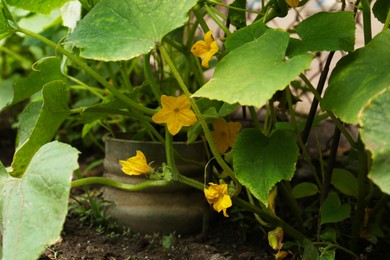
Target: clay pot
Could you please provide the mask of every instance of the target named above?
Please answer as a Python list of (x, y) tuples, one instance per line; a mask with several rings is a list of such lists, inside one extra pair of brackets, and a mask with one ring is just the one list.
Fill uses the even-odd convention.
[[(122, 226), (129, 227), (132, 232), (148, 234), (159, 233), (167, 234), (175, 231), (178, 234), (187, 234), (194, 233), (200, 230), (202, 226), (204, 214), (207, 214), (208, 208), (206, 201), (202, 192), (181, 183), (175, 182), (167, 186), (147, 189), (139, 192), (133, 192), (125, 191), (109, 187), (105, 187), (103, 191), (104, 197), (111, 204), (108, 209), (108, 214)], [(152, 166), (156, 168), (160, 167), (162, 163), (166, 161), (165, 154), (165, 148), (160, 142), (144, 142), (112, 138), (105, 138), (105, 146), (106, 154), (104, 159), (105, 177), (127, 183), (135, 184), (147, 180), (145, 176), (133, 176), (125, 175), (121, 170), (121, 166), (118, 160), (124, 160), (136, 154), (136, 150), (141, 150), (146, 156), (148, 163), (153, 161)], [(188, 145), (184, 142), (174, 143), (174, 148), (185, 158), (205, 163), (206, 156), (203, 142), (195, 142)], [(176, 166), (180, 173), (190, 177), (195, 177), (202, 181), (204, 168), (196, 165), (183, 164), (176, 159)]]

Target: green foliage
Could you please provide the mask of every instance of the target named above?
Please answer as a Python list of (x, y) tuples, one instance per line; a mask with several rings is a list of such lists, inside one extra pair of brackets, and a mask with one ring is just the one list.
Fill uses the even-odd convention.
[(368, 177), (374, 182), (374, 183), (380, 187), (383, 192), (390, 194), (390, 181), (389, 170), (390, 160), (389, 156), (390, 148), (390, 138), (388, 132), (390, 125), (390, 113), (388, 108), (390, 103), (390, 91), (387, 89), (372, 99), (368, 106), (364, 108), (362, 118), (362, 128), (361, 133), (362, 139), (366, 145), (367, 149), (371, 151), (373, 163)]
[(320, 106), (324, 109), (328, 109), (332, 110), (344, 121), (350, 123), (359, 123), (359, 116), (364, 108), (370, 101), (375, 96), (390, 85), (390, 74), (387, 73), (390, 66), (390, 50), (389, 46), (390, 38), (390, 31), (387, 30), (378, 34), (372, 41), (365, 46), (345, 56), (338, 62), (329, 79), (329, 85)]
[(3, 245), (3, 259), (37, 259), (44, 250), (46, 245), (56, 242), (59, 238), (67, 212), (67, 207), (71, 182), (72, 173), (78, 166), (77, 161), (78, 151), (68, 145), (57, 142), (51, 142), (41, 147), (34, 156), (28, 166), (22, 178), (16, 178), (10, 177), (0, 165), (1, 174), (0, 177), (1, 203), (2, 207), (0, 213), (3, 225), (1, 230)]
[(297, 199), (311, 196), (315, 195), (319, 193), (319, 191), (318, 187), (314, 183), (308, 182), (302, 182), (298, 184), (292, 189), (292, 196)]
[(20, 116), (20, 133), (19, 140), (12, 165), (13, 170), (12, 175), (18, 177), (22, 175), (36, 151), (44, 144), (50, 141), (55, 135), (58, 129), (63, 122), (69, 115), (69, 109), (67, 104), (68, 100), (68, 90), (66, 84), (62, 81), (52, 81), (44, 86), (42, 90), (42, 101), (33, 102), (29, 104)]
[(73, 34), (68, 37), (68, 42), (72, 43), (79, 47), (81, 56), (89, 58), (107, 61), (127, 60), (149, 52), (155, 47), (156, 43), (161, 41), (164, 36), (171, 31), (183, 25), (187, 20), (186, 15), (189, 9), (195, 5), (195, 0), (154, 1), (134, 0), (119, 1), (101, 0), (79, 24)]
[[(243, 185), (247, 187), (256, 198), (260, 200), (263, 204), (268, 205), (268, 201), (269, 193), (274, 185), (282, 180), (290, 180), (294, 174), (295, 170), (295, 165), (298, 154), (298, 148), (290, 132), (281, 130), (274, 132), (269, 138), (256, 129), (244, 129), (239, 135), (233, 148), (235, 152), (233, 155), (233, 163), (236, 176)], [(276, 160), (279, 163), (275, 164)]]
[(332, 175), (331, 184), (337, 189), (344, 194), (350, 196), (357, 198), (358, 194), (358, 182), (355, 176), (350, 172), (344, 169), (336, 168), (335, 168)]
[[(278, 30), (267, 30), (262, 36), (235, 49), (225, 56), (223, 60), (217, 65), (213, 78), (209, 81), (192, 96), (198, 97), (205, 97), (211, 99), (221, 100), (227, 103), (261, 107), (273, 96), (276, 91), (284, 89), (289, 82), (291, 81), (309, 66), (313, 57), (308, 54), (304, 54), (297, 56), (285, 61), (285, 54), (289, 39), (289, 34)], [(256, 68), (257, 73), (250, 73), (252, 68)], [(241, 80), (245, 77), (245, 81)]]
[(61, 7), (61, 6), (69, 0), (7, 0), (7, 3), (13, 6), (27, 10), (38, 13), (49, 14), (53, 9)]
[(334, 13), (322, 12), (313, 15), (300, 23), (299, 24), (296, 29), (297, 33), (302, 39), (292, 50), (292, 55), (302, 53), (309, 51), (334, 51), (336, 50), (353, 51), (354, 47), (355, 37), (354, 33), (355, 31), (355, 27), (354, 16), (352, 12), (336, 12)]
[[(294, 241), (283, 241), (285, 248), (296, 252), (292, 245), (302, 250), (292, 258), (315, 259), (336, 259), (339, 248), (351, 255), (366, 254), (358, 248), (360, 238), (374, 244), (389, 233), (381, 221), (387, 200), (385, 193), (390, 194), (388, 129), (390, 96), (390, 31), (385, 28), (371, 40), (370, 12), (387, 27), (390, 21), (388, 0), (376, 0), (371, 8), (366, 0), (353, 12), (343, 11), (310, 13), (300, 12), (308, 0), (300, 1), (298, 8), (292, 10), (285, 0), (264, 1), (253, 22), (247, 18), (246, 1), (236, 0), (229, 6), (220, 1), (138, 0), (111, 1), (107, 0), (81, 0), (82, 7), (74, 12), (81, 15), (75, 29), (61, 23), (59, 8), (68, 0), (0, 1), (0, 111), (11, 109), (17, 104), (25, 109), (18, 115), (16, 149), (11, 167), (6, 169), (0, 161), (1, 208), (0, 221), (3, 244), (0, 253), (4, 259), (24, 259), (37, 258), (44, 247), (57, 239), (66, 214), (72, 173), (76, 166), (77, 151), (66, 144), (51, 141), (56, 138), (84, 147), (90, 141), (102, 148), (102, 136), (108, 132), (137, 132), (136, 138), (164, 141), (168, 163), (155, 172), (169, 171), (168, 179), (137, 184), (136, 188), (176, 181), (204, 190), (210, 181), (228, 186), (217, 185), (208, 199), (213, 205), (226, 210), (231, 198), (236, 211), (227, 208), (229, 215), (249, 211), (261, 229), (272, 230), (279, 226), (278, 231)], [(156, 125), (151, 117), (160, 110), (162, 94), (167, 95), (185, 94), (198, 121), (174, 137), (165, 132), (165, 125)], [(174, 163), (173, 140), (195, 141), (200, 138), (205, 139), (209, 163), (205, 169), (205, 179), (182, 176)], [(87, 189), (87, 195), (71, 206), (73, 214), (103, 230), (108, 218), (104, 210), (106, 202), (98, 197), (92, 197)], [(315, 124), (325, 119), (332, 120), (351, 146), (337, 145), (339, 136), (335, 130), (331, 152), (321, 150), (332, 141), (320, 139), (315, 150), (303, 143)], [(316, 90), (307, 70), (317, 70), (312, 60), (331, 50), (326, 67), (319, 69), (320, 79)], [(101, 178), (79, 178), (72, 185), (99, 183), (122, 189), (135, 190), (134, 186)], [(296, 12), (300, 13), (295, 22), (286, 29), (275, 28), (272, 19)], [(354, 51), (357, 19), (363, 13), (363, 28), (366, 45)], [(308, 115), (295, 111), (308, 92), (315, 97)], [(344, 56), (331, 71), (325, 95), (321, 92), (329, 75), (327, 65), (332, 62), (334, 50)], [(216, 70), (204, 71), (197, 59), (210, 58), (213, 54), (210, 64)], [(344, 123), (357, 124), (360, 128), (358, 142)], [(172, 234), (161, 238), (162, 246), (167, 249), (175, 242)], [(217, 151), (218, 142), (229, 143), (229, 150), (222, 155)], [(197, 48), (191, 48), (211, 28), (213, 37), (198, 42)], [(317, 100), (322, 108), (320, 115), (312, 112), (318, 111)], [(277, 243), (277, 250), (282, 250), (282, 239)], [(237, 121), (243, 124), (237, 135)], [(359, 154), (359, 166), (352, 156)], [(348, 156), (342, 156), (339, 152), (350, 152)]]
[(336, 223), (342, 221), (347, 218), (350, 217), (351, 209), (351, 208), (350, 204), (341, 204), (340, 197), (334, 192), (330, 192), (328, 196), (323, 203), (320, 208), (321, 224), (332, 223)]

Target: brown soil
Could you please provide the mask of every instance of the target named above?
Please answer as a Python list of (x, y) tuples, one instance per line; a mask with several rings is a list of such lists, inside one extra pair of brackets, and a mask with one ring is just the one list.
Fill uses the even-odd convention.
[[(103, 233), (97, 232), (97, 229), (86, 225), (76, 218), (68, 217), (66, 221), (62, 235), (62, 241), (54, 245), (47, 249), (40, 259), (99, 259), (103, 260), (130, 259), (209, 259), (217, 260), (228, 259), (274, 259), (267, 243), (263, 236), (259, 230), (244, 231), (238, 222), (232, 222), (231, 220), (221, 219), (213, 224), (205, 238), (201, 238), (196, 233), (192, 236), (182, 236), (174, 234), (169, 239), (169, 235), (163, 236), (157, 235), (126, 234), (119, 229), (107, 231)], [(167, 245), (163, 246), (163, 241), (168, 241)]]

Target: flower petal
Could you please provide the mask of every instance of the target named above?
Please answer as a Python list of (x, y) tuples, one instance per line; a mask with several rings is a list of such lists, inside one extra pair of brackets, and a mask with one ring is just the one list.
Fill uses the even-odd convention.
[(204, 38), (205, 42), (207, 46), (210, 46), (211, 44), (214, 40), (212, 35), (212, 31), (210, 29), (209, 31), (205, 33)]
[(122, 166), (122, 170), (125, 174), (132, 175), (140, 175), (145, 174), (150, 172), (150, 168), (148, 164), (147, 163), (145, 156), (141, 151), (137, 150), (136, 155), (127, 159), (126, 161), (122, 160), (119, 161)]
[(202, 58), (209, 52), (210, 48), (206, 43), (206, 42), (202, 40), (198, 40), (200, 41), (194, 42), (196, 43), (192, 46), (191, 51), (195, 56)]

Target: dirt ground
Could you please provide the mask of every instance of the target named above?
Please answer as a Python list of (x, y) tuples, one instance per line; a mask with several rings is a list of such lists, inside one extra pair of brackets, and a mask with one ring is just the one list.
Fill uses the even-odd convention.
[(247, 226), (245, 234), (243, 229), (237, 221), (237, 223), (227, 220), (221, 219), (213, 224), (206, 237), (202, 238), (197, 234), (190, 236), (182, 236), (174, 234), (162, 236), (157, 234), (153, 235), (127, 234), (119, 229), (115, 231), (110, 230), (100, 234), (97, 229), (84, 224), (77, 218), (68, 217), (62, 233), (62, 241), (48, 248), (41, 257), (40, 260), (59, 259), (84, 259), (107, 260), (136, 259), (177, 259), (200, 260), (205, 259), (210, 260), (237, 259), (274, 259), (266, 240), (259, 230), (254, 230)]

